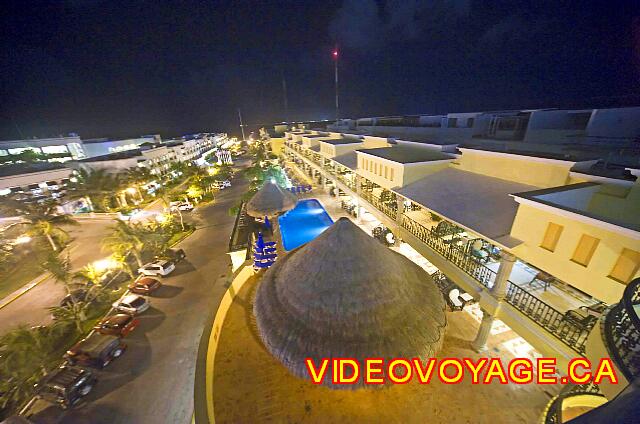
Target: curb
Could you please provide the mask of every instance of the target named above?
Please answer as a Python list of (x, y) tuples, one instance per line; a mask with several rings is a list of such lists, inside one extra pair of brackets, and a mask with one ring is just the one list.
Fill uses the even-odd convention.
[[(4, 308), (12, 303), (27, 293), (32, 289), (37, 286), (49, 277), (51, 275), (47, 272), (45, 272), (9, 295), (4, 298), (0, 300), (0, 310)], [(69, 253), (77, 247), (77, 245), (73, 245), (75, 246), (70, 247), (67, 253)]]

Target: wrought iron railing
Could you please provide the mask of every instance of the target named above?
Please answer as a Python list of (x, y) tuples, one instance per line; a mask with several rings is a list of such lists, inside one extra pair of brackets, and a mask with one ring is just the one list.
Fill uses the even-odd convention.
[(594, 396), (604, 396), (600, 391), (598, 386), (592, 383), (585, 384), (565, 386), (560, 393), (551, 399), (548, 403), (543, 414), (543, 418), (542, 422), (545, 424), (559, 424), (563, 423), (562, 416), (563, 403), (565, 399), (577, 396), (589, 395)]
[(473, 278), (485, 287), (490, 288), (496, 276), (495, 272), (481, 263), (473, 257), (466, 253), (451, 240), (445, 240), (432, 230), (403, 214), (401, 225), (412, 234)]
[(508, 280), (507, 290), (505, 300), (537, 324), (552, 334), (557, 338), (573, 349), (582, 354), (585, 352), (584, 346), (590, 332), (596, 321), (592, 321), (586, 324), (581, 324), (570, 318), (568, 314), (559, 311), (521, 287)]
[(251, 235), (252, 218), (246, 214), (246, 202), (242, 201), (239, 207), (234, 224), (234, 226), (229, 240), (228, 251), (231, 252), (239, 251), (248, 248), (250, 233)]
[(605, 338), (607, 350), (628, 381), (632, 381), (640, 376), (640, 319), (637, 312), (640, 308), (640, 277), (628, 284), (624, 291), (621, 301), (610, 308), (601, 322), (603, 334)]
[(397, 215), (397, 211), (391, 206), (382, 201), (371, 192), (367, 191), (361, 191), (361, 197), (367, 201), (391, 219), (396, 220)]

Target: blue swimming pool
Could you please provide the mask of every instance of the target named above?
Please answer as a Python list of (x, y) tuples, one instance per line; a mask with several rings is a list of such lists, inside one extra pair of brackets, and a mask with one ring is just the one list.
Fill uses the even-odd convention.
[(278, 218), (283, 246), (286, 251), (292, 250), (314, 239), (327, 228), (333, 224), (332, 220), (321, 204), (317, 199), (300, 200), (294, 208)]

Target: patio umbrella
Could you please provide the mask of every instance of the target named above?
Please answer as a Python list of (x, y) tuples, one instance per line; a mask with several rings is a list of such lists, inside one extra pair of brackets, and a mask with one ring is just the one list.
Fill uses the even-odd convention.
[(251, 216), (259, 218), (266, 216), (275, 216), (294, 208), (297, 202), (297, 198), (285, 190), (282, 190), (277, 184), (270, 182), (266, 182), (262, 187), (248, 202), (246, 207), (247, 213)]
[[(445, 304), (442, 294), (429, 275), (421, 268), (403, 256), (383, 246), (346, 218), (342, 218), (315, 239), (278, 260), (264, 275), (256, 293), (254, 309), (259, 334), (267, 350), (296, 376), (309, 379), (304, 358), (312, 358), (317, 366), (322, 358), (355, 358), (362, 364), (365, 358), (423, 358), (435, 356), (442, 344), (446, 325)], [(357, 386), (332, 385), (330, 365), (322, 384), (334, 388), (352, 388)]]

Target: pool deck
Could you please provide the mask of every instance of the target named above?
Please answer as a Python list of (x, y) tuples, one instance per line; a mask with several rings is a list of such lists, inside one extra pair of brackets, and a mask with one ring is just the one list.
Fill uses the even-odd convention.
[[(468, 380), (456, 385), (446, 385), (435, 379), (427, 386), (414, 383), (373, 389), (367, 388), (355, 390), (333, 390), (293, 376), (265, 350), (257, 334), (252, 304), (259, 278), (251, 278), (240, 290), (231, 305), (221, 329), (213, 376), (213, 398), (216, 423), (258, 422), (299, 422), (416, 423), (536, 423), (551, 396), (557, 393), (557, 387), (507, 384), (473, 385)], [(478, 359), (483, 356), (501, 357), (506, 362), (516, 356), (499, 345), (505, 333), (493, 335), (488, 352), (479, 354), (470, 349), (470, 342), (476, 334), (478, 324), (472, 315), (464, 312), (447, 313), (448, 327), (443, 348), (438, 356)]]

